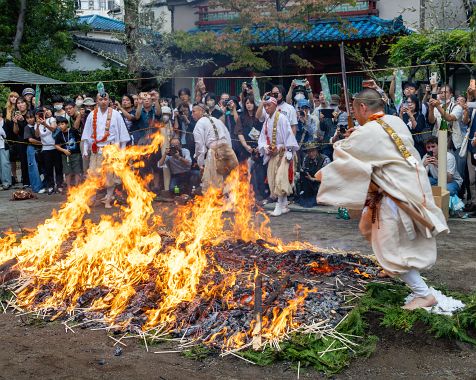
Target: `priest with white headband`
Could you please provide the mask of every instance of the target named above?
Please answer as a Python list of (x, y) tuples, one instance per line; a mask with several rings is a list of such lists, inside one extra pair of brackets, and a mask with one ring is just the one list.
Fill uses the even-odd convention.
[(277, 111), (277, 102), (276, 98), (264, 95), (262, 105), (259, 106), (264, 108), (266, 112), (261, 113), (260, 121), (264, 122), (258, 141), (258, 152), (264, 157), (263, 164), (268, 164), (267, 173), (267, 177), (271, 195), (273, 197), (277, 197), (277, 202), (274, 210), (270, 216), (279, 216), (289, 212), (287, 196), (291, 194), (293, 190), (293, 166), (291, 162), (295, 151), (299, 150), (299, 146), (294, 135), (289, 122), (286, 116)]

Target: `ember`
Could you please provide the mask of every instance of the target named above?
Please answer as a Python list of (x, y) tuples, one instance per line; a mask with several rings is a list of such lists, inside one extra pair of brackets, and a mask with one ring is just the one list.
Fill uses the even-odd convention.
[[(127, 195), (127, 202), (114, 217), (103, 215), (97, 224), (85, 218), (90, 209), (86, 202), (102, 184), (101, 180), (92, 178), (70, 192), (66, 203), (33, 232), (19, 241), (14, 233), (10, 233), (0, 240), (2, 253), (0, 277), (17, 295), (16, 303), (10, 302), (13, 307), (32, 311), (52, 319), (63, 317), (66, 328), (102, 326), (118, 331), (157, 337), (170, 334), (180, 337), (181, 343), (188, 340), (227, 349), (251, 346), (258, 348), (268, 344), (275, 346), (293, 331), (309, 331), (310, 326), (336, 326), (350, 310), (346, 303), (361, 292), (366, 279), (379, 273), (373, 260), (357, 255), (315, 248), (308, 243), (296, 242), (286, 244), (272, 236), (264, 214), (252, 212), (253, 203), (249, 181), (236, 170), (227, 178), (227, 197), (217, 189), (210, 189), (204, 196), (177, 208), (172, 232), (167, 232), (160, 216), (156, 215), (152, 206), (153, 194), (146, 190), (145, 183), (129, 165), (161, 143), (161, 135), (155, 135), (152, 146), (136, 146), (120, 151), (113, 144), (104, 150), (105, 161), (121, 179)], [(232, 216), (224, 210), (233, 210)]]

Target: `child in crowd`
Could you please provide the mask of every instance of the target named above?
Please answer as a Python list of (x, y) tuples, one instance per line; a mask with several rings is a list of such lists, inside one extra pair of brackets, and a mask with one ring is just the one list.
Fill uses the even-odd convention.
[(27, 152), (28, 172), (31, 188), (34, 193), (45, 193), (45, 189), (43, 187), (39, 171), (37, 159), (37, 155), (41, 148), (41, 142), (39, 138), (38, 126), (35, 122), (35, 115), (31, 111), (27, 111), (25, 117), (27, 124), (24, 130), (24, 141), (28, 143), (27, 148)]
[(63, 171), (68, 189), (73, 185), (78, 185), (81, 177), (81, 162), (80, 145), (79, 143), (81, 138), (77, 129), (69, 127), (68, 120), (64, 117), (56, 117), (56, 123), (60, 130), (60, 131), (55, 137), (55, 147), (61, 154)]

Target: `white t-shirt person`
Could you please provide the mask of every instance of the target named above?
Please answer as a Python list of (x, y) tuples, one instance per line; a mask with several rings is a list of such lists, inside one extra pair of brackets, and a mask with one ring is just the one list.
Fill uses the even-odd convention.
[[(55, 150), (55, 140), (53, 136), (53, 132), (48, 128), (44, 125), (40, 125), (39, 128), (40, 138), (42, 145), (42, 151), (46, 151)], [(56, 125), (56, 121), (55, 117), (50, 117), (45, 121), (48, 126)]]

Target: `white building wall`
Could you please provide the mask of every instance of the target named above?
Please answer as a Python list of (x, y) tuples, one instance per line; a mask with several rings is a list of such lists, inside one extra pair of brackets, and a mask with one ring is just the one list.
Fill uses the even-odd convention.
[[(78, 16), (95, 15), (100, 15), (106, 17), (111, 17), (122, 21), (124, 15), (123, 11), (124, 1), (122, 0), (76, 0), (76, 12)], [(121, 12), (110, 12), (113, 10), (117, 10), (119, 8)]]
[(415, 30), (426, 29), (449, 29), (462, 28), (466, 27), (466, 15), (464, 5), (464, 0), (378, 0), (377, 5), (379, 16), (384, 19), (392, 19), (402, 14), (405, 25), (410, 28)]
[(87, 72), (96, 70), (100, 70), (104, 69), (107, 61), (106, 59), (99, 56), (88, 51), (83, 49), (77, 48), (74, 53), (74, 57), (71, 59), (64, 58), (60, 65), (67, 71), (73, 71), (78, 70)]

